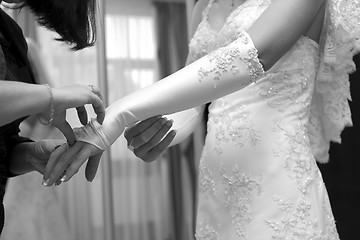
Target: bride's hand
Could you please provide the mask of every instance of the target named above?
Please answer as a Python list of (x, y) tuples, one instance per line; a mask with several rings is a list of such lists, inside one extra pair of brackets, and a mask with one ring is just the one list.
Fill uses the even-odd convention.
[(168, 120), (159, 116), (155, 116), (142, 121), (135, 125), (127, 129), (124, 133), (126, 139), (128, 144), (128, 148), (133, 151), (136, 156), (146, 162), (151, 162), (159, 158), (169, 145), (174, 138), (176, 133), (173, 129), (170, 133), (169, 131), (172, 125), (172, 120)]
[(87, 180), (91, 182), (95, 177), (103, 151), (99, 149), (93, 145), (85, 142), (76, 142), (73, 147), (68, 147), (66, 144), (61, 146), (52, 153), (46, 166), (44, 177), (44, 186), (50, 186), (57, 182), (61, 179), (61, 182), (68, 181), (75, 175), (83, 164), (88, 160), (85, 171), (85, 175)]

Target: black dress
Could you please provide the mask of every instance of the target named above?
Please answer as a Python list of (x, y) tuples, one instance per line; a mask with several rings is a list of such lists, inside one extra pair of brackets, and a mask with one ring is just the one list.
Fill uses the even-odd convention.
[[(18, 81), (29, 83), (35, 83), (34, 76), (27, 57), (27, 45), (25, 39), (21, 30), (17, 23), (9, 16), (4, 11), (0, 9), (0, 60), (1, 58), (0, 64), (1, 80)], [(3, 197), (5, 193), (5, 189), (7, 178), (14, 176), (9, 170), (9, 159), (10, 161), (13, 147), (20, 143), (32, 141), (30, 139), (19, 136), (19, 126), (24, 117), (6, 125), (0, 127), (0, 235), (3, 228), (4, 222), (4, 216)]]

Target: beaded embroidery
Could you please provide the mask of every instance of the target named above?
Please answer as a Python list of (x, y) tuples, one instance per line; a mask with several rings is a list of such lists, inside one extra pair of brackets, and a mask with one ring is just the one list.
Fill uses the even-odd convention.
[(215, 89), (220, 80), (222, 75), (228, 72), (232, 72), (234, 75), (239, 72), (239, 69), (237, 60), (239, 60), (247, 65), (247, 66), (251, 80), (250, 82), (241, 82), (242, 87), (246, 86), (260, 78), (265, 74), (263, 67), (258, 58), (257, 50), (254, 46), (250, 37), (246, 32), (240, 32), (237, 39), (229, 45), (225, 47), (220, 48), (213, 52), (208, 55), (208, 59), (213, 66), (209, 68), (200, 68), (198, 73), (200, 77), (200, 82), (211, 74), (213, 74), (214, 84)]
[(222, 176), (221, 181), (224, 186), (225, 190), (225, 206), (230, 209), (232, 221), (235, 227), (236, 234), (241, 237), (247, 239), (246, 237), (247, 227), (250, 222), (252, 218), (251, 209), (250, 205), (254, 196), (260, 196), (263, 190), (261, 185), (262, 177), (260, 176), (255, 177), (244, 173), (239, 166), (235, 165), (230, 174), (227, 174), (223, 166), (222, 166), (220, 171)]
[(197, 220), (197, 227), (195, 236), (197, 240), (219, 240), (218, 238), (218, 234), (211, 225), (206, 223), (206, 221), (204, 217), (199, 216)]
[(267, 223), (269, 227), (273, 229), (272, 239), (291, 240), (300, 240), (307, 239), (320, 240), (324, 239), (322, 230), (318, 230), (318, 222), (311, 217), (311, 204), (304, 199), (300, 199), (296, 204), (290, 201), (285, 201), (279, 197), (275, 196), (274, 200), (278, 205), (278, 206), (283, 213), (281, 218), (277, 221), (268, 220)]
[(200, 161), (199, 172), (199, 191), (208, 197), (214, 196), (215, 190), (215, 183), (213, 179), (213, 174), (206, 166), (204, 162), (205, 162), (206, 158), (206, 151), (203, 151), (202, 156)]
[[(210, 121), (213, 121), (213, 128), (210, 124), (207, 132), (215, 131), (215, 137), (217, 143), (213, 150), (219, 154), (223, 153), (222, 143), (227, 143), (232, 142), (236, 147), (240, 148), (248, 144), (253, 147), (257, 145), (261, 140), (260, 136), (260, 132), (255, 128), (253, 123), (250, 117), (251, 115), (246, 113), (246, 105), (239, 105), (236, 109), (232, 108), (229, 110), (225, 110), (218, 114), (214, 114), (210, 113)], [(217, 100), (224, 106), (228, 104), (224, 99)]]

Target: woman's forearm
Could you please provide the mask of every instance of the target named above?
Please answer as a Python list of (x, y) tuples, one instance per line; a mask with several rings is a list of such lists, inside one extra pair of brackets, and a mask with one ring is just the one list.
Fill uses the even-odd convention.
[(49, 93), (47, 87), (43, 85), (39, 85), (16, 82), (0, 80), (0, 127), (15, 120), (22, 117), (30, 115), (35, 114), (49, 110), (50, 102)]

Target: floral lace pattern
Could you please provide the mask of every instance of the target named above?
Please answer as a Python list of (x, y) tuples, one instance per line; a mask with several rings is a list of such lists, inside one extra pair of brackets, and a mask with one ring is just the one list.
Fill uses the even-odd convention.
[(330, 240), (329, 235), (318, 229), (318, 224), (316, 220), (311, 217), (311, 203), (303, 198), (299, 199), (299, 201), (294, 204), (292, 201), (286, 201), (277, 196), (274, 199), (282, 213), (280, 220), (276, 221), (268, 220), (267, 223), (268, 225), (273, 231), (272, 239), (283, 240), (301, 240), (305, 239), (320, 240)]
[[(214, 146), (214, 150), (219, 154), (223, 153), (222, 143), (227, 143), (232, 142), (236, 147), (240, 148), (248, 144), (252, 146), (256, 145), (261, 141), (260, 136), (259, 130), (256, 130), (250, 118), (250, 115), (246, 113), (246, 105), (241, 105), (236, 107), (236, 109), (232, 108), (223, 111), (217, 114), (210, 113), (210, 119), (213, 123), (212, 125), (208, 124), (208, 132), (215, 131), (215, 138), (217, 142), (216, 146)], [(225, 99), (219, 99), (218, 102), (221, 102), (221, 105), (224, 106), (228, 104)], [(236, 119), (236, 121), (233, 120)]]
[[(240, 32), (237, 39), (229, 45), (221, 48), (209, 54), (208, 57), (209, 61), (215, 65), (211, 68), (205, 68), (207, 69), (200, 68), (199, 73), (198, 73), (200, 77), (199, 81), (211, 74), (214, 74), (214, 87), (216, 88), (217, 83), (219, 82), (222, 74), (227, 72), (231, 72), (235, 75), (239, 70), (237, 60), (239, 60), (247, 65), (248, 69), (252, 82), (256, 82), (255, 81), (264, 75), (264, 70), (258, 58), (257, 50), (254, 45), (249, 35), (245, 32)], [(241, 83), (244, 87), (251, 83), (251, 82)]]
[(260, 176), (255, 177), (244, 173), (239, 166), (235, 165), (230, 174), (227, 173), (223, 166), (220, 171), (222, 176), (221, 179), (222, 183), (225, 187), (225, 206), (230, 209), (232, 223), (235, 227), (235, 231), (238, 236), (244, 239), (247, 239), (246, 234), (247, 233), (246, 229), (251, 221), (252, 219), (251, 207), (251, 202), (255, 195), (257, 196), (261, 195), (262, 191), (262, 184), (261, 186), (262, 177)]
[(274, 124), (274, 128), (276, 132), (280, 132), (284, 135), (284, 139), (279, 139), (277, 143), (282, 156), (284, 156), (284, 167), (288, 172), (289, 177), (295, 180), (298, 188), (302, 193), (306, 193), (316, 179), (317, 175), (317, 169), (315, 165), (315, 161), (313, 158), (311, 150), (309, 145), (305, 126), (299, 122), (297, 127), (292, 131), (287, 130), (281, 127), (281, 122), (277, 120)]
[(214, 229), (209, 223), (206, 223), (206, 219), (203, 217), (198, 217), (197, 224), (197, 228), (195, 236), (197, 240), (219, 240), (218, 235), (218, 234)]
[(320, 56), (320, 63), (319, 70), (317, 74), (316, 85), (311, 110), (309, 126), (309, 135), (311, 139), (313, 151), (316, 157), (319, 162), (327, 162), (329, 157), (328, 152), (330, 145), (330, 141), (341, 142), (340, 134), (345, 127), (352, 125), (351, 114), (348, 101), (351, 100), (349, 77), (348, 74), (355, 71), (355, 65), (352, 57), (360, 51), (360, 0), (332, 0), (327, 2), (327, 13), (325, 21), (325, 30), (321, 36), (323, 42), (319, 49), (323, 49)]
[[(288, 66), (282, 66), (282, 70), (278, 71), (273, 71), (267, 74), (267, 78), (260, 86), (259, 94), (266, 98), (269, 106), (283, 112), (288, 108), (295, 105), (302, 105), (301, 107), (307, 108), (310, 104), (311, 100), (311, 91), (308, 89), (312, 89), (314, 85), (315, 71), (318, 59), (317, 57), (318, 51), (318, 46), (307, 38), (303, 37), (298, 42), (291, 53), (292, 53), (292, 58), (294, 62), (289, 63)], [(293, 77), (297, 75), (297, 79)]]
[[(318, 71), (320, 46), (307, 37), (301, 37), (295, 45), (260, 79), (238, 91), (213, 101), (209, 107), (208, 129), (199, 169), (199, 190), (196, 239), (206, 240), (271, 239), (301, 239), (306, 240), (339, 239), (336, 229), (325, 187), (313, 156), (314, 146), (309, 134), (313, 121), (311, 109), (314, 105), (314, 89), (318, 87), (316, 71)], [(239, 51), (232, 49), (216, 55), (211, 54), (218, 49), (225, 48), (236, 40), (243, 44), (244, 39), (238, 38), (240, 32), (246, 31), (270, 4), (270, 0), (247, 0), (228, 16), (223, 27), (218, 31), (213, 28), (208, 20), (208, 14), (216, 0), (211, 0), (204, 12), (203, 19), (190, 43), (188, 63), (208, 54), (214, 67), (209, 71), (199, 71), (200, 82), (206, 74), (213, 74), (215, 87), (222, 74), (239, 71), (238, 63)]]
[(211, 172), (209, 168), (208, 169), (204, 163), (204, 162), (206, 159), (206, 151), (203, 151), (202, 156), (200, 161), (199, 174), (199, 192), (203, 193), (206, 196), (211, 197), (215, 195), (215, 185), (213, 173)]

